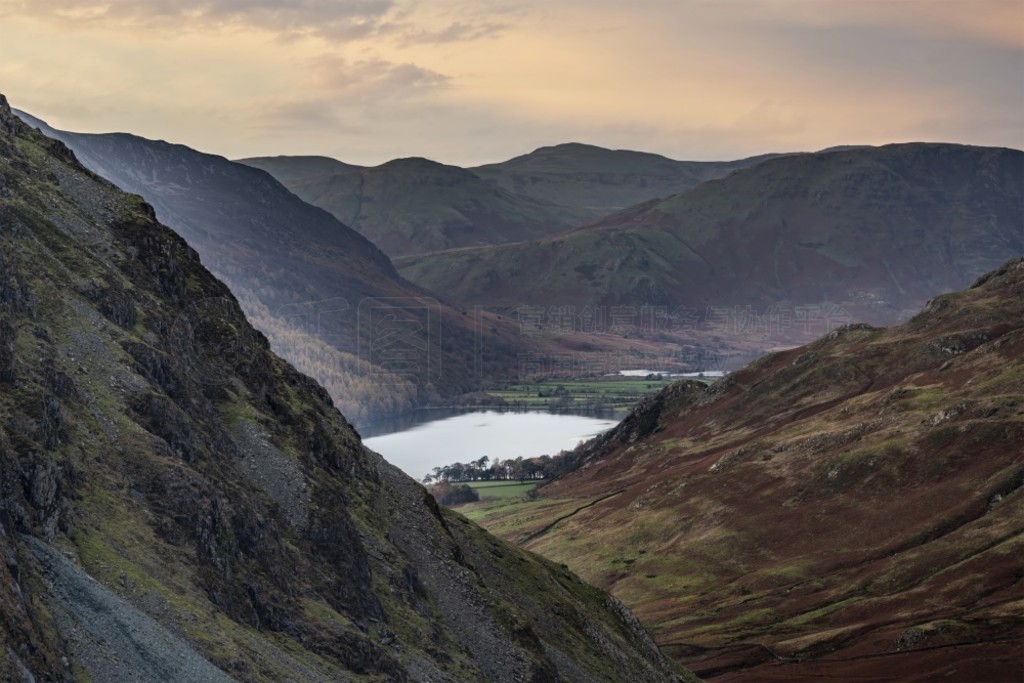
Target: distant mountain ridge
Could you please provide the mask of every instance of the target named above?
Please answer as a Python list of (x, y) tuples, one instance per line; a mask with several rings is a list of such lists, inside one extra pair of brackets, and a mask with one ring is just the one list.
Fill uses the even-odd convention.
[(756, 165), (782, 154), (766, 154), (738, 160), (709, 162), (679, 161), (657, 154), (627, 150), (613, 150), (581, 143), (565, 143), (541, 148), (530, 153), (503, 162), (474, 167), (470, 170), (495, 185), (535, 199), (551, 201), (574, 207), (577, 224), (591, 221), (618, 210), (653, 199), (680, 193), (707, 181), (723, 177), (734, 171)]
[(372, 168), (354, 167), (321, 157), (265, 157), (239, 160), (246, 164), (265, 170), (306, 201), (329, 211), (341, 221), (354, 227), (393, 258), (462, 247), (503, 244), (552, 236), (619, 209), (653, 198), (667, 196), (756, 163), (774, 155), (729, 162), (684, 162), (649, 153), (609, 150), (594, 146), (573, 143), (540, 149), (505, 162), (466, 169), (418, 158), (396, 159)]
[(1015, 150), (926, 143), (915, 143), (786, 156), (769, 160), (672, 196), (640, 204), (563, 235), (536, 242), (452, 251), (395, 260), (400, 272), (414, 282), (461, 302), (506, 310), (527, 303), (550, 301), (553, 292), (560, 305), (659, 306), (703, 316), (715, 309), (788, 312), (790, 317), (809, 306), (830, 307), (843, 313), (845, 322), (892, 323), (904, 317), (935, 293), (960, 288), (1008, 258), (1024, 253), (1024, 153)]
[(246, 158), (239, 162), (267, 171), (304, 200), (328, 211), (341, 221), (354, 227), (391, 257), (449, 249), (454, 247), (496, 244), (544, 237), (561, 232), (574, 225), (574, 216), (566, 208), (520, 196), (490, 185), (468, 170), (419, 158), (397, 159), (373, 168), (333, 168), (319, 161), (312, 162), (307, 158)]

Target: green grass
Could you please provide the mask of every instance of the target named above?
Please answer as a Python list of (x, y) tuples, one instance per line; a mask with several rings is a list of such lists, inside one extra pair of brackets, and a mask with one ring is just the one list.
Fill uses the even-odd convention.
[(517, 479), (513, 481), (488, 481), (466, 482), (466, 484), (477, 491), (482, 500), (491, 499), (520, 498), (526, 495), (530, 491), (536, 488), (540, 481), (519, 482)]
[(628, 410), (639, 400), (658, 391), (671, 383), (672, 379), (614, 378), (601, 378), (592, 380), (554, 381), (506, 385), (487, 391), (491, 395), (502, 398), (508, 405), (541, 408), (597, 408), (613, 410)]
[(505, 497), (473, 503), (460, 507), (459, 512), (497, 536), (514, 542), (544, 527), (593, 499), (560, 499), (540, 498), (536, 500), (527, 500), (523, 498)]

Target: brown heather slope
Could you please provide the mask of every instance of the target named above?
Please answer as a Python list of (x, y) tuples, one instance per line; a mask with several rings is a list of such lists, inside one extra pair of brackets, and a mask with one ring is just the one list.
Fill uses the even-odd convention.
[(731, 681), (791, 680), (1012, 681), (1024, 677), (1024, 497), (1024, 260), (1018, 257), (965, 291), (936, 297), (912, 321), (886, 330), (859, 325), (842, 328), (807, 346), (767, 356), (708, 388), (684, 381), (643, 402), (617, 429), (576, 449), (581, 468), (542, 488), (538, 507), (522, 506), (484, 521), (486, 527), (570, 567), (630, 605), (666, 652), (705, 677)]
[(87, 171), (64, 145), (22, 124), (0, 95), (0, 558), (0, 681), (176, 683), (269, 682), (419, 682), (674, 681), (694, 679), (667, 661), (622, 605), (557, 565), (498, 540), (464, 518), (439, 508), (424, 488), (367, 449), (323, 389), (271, 352), (267, 339), (250, 326), (229, 289), (201, 265), (195, 251), (154, 217), (154, 208)]

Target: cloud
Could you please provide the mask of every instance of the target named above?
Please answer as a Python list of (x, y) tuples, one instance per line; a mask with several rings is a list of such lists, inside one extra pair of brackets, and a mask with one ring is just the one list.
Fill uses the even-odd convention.
[(264, 103), (255, 114), (256, 127), (263, 129), (288, 130), (295, 128), (307, 130), (313, 128), (322, 130), (329, 129), (336, 131), (357, 132), (343, 123), (334, 103), (328, 100), (286, 100), (274, 99)]
[(371, 35), (387, 24), (389, 15), (396, 8), (393, 0), (44, 0), (0, 0), (0, 15), (27, 15), (87, 25), (152, 27), (164, 25), (174, 25), (184, 28), (198, 28), (244, 26), (270, 30), (287, 37), (318, 36), (330, 39), (358, 38)]
[(496, 36), (509, 28), (508, 24), (488, 22), (476, 23), (467, 23), (456, 21), (441, 29), (435, 30), (416, 28), (407, 28), (401, 32), (401, 39), (404, 45), (425, 44), (440, 44), (469, 41)]
[(332, 54), (326, 54), (311, 61), (310, 76), (303, 84), (320, 93), (344, 100), (348, 103), (369, 102), (389, 102), (413, 98), (447, 86), (450, 80), (446, 75), (409, 63), (395, 63), (378, 58), (374, 58), (351, 62)]
[(829, 87), (835, 94), (845, 89), (852, 93), (859, 91), (871, 99), (901, 97), (904, 93), (918, 92), (922, 101), (972, 102), (979, 108), (1024, 108), (1024, 90), (1020, 76), (1024, 69), (1024, 48), (984, 39), (976, 33), (944, 32), (930, 35), (919, 27), (897, 24), (883, 25), (856, 22), (821, 25), (782, 25), (760, 28), (758, 36), (751, 38), (750, 48), (778, 63), (788, 63), (804, 82)]
[(448, 162), (477, 163), (507, 158), (542, 145), (575, 139), (611, 147), (648, 149), (679, 158), (728, 158), (761, 152), (922, 139), (1024, 147), (1024, 89), (1019, 75), (1024, 69), (1024, 2), (1011, 0), (641, 0), (626, 5), (619, 0), (295, 0), (0, 0), (0, 79), (9, 96), (29, 110), (73, 130), (123, 130), (172, 139), (231, 156), (290, 153), (328, 154), (367, 165), (398, 156), (421, 155)]
[(300, 83), (301, 88), (290, 97), (278, 96), (266, 99), (259, 106), (255, 121), (256, 128), (284, 132), (291, 129), (331, 131), (331, 135), (363, 135), (376, 126), (379, 121), (400, 111), (405, 116), (412, 116), (428, 95), (447, 87), (450, 79), (444, 75), (410, 63), (395, 63), (377, 58), (351, 62), (332, 54), (325, 54), (309, 61), (307, 68), (308, 77)]
[(442, 44), (476, 40), (497, 35), (508, 26), (494, 21), (477, 8), (448, 8), (441, 14), (459, 14), (460, 19), (429, 22), (437, 26), (422, 26), (414, 17), (418, 3), (407, 0), (0, 0), (0, 16), (29, 16), (53, 20), (78, 27), (86, 26), (160, 28), (172, 27), (180, 31), (201, 31), (216, 28), (245, 27), (271, 31), (287, 39), (313, 36), (331, 40), (349, 40), (387, 35), (396, 37), (403, 45), (426, 44)]

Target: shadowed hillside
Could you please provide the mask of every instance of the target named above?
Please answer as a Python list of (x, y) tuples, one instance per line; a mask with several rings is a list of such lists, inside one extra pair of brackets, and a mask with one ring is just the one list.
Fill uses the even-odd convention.
[(568, 566), (629, 604), (667, 652), (705, 677), (725, 681), (824, 679), (1010, 681), (1024, 675), (1024, 498), (1024, 259), (1017, 258), (983, 278), (967, 291), (935, 297), (912, 321), (886, 330), (859, 324), (841, 328), (810, 345), (765, 357), (709, 387), (684, 380), (641, 403), (618, 428), (574, 451), (577, 470), (541, 488), (538, 502), (475, 513), (491, 530)]
[(702, 321), (709, 316), (723, 317), (715, 325), (744, 332), (734, 314), (746, 312), (747, 325), (772, 325), (796, 332), (814, 317), (832, 315), (833, 321), (889, 324), (906, 318), (934, 294), (961, 288), (1007, 259), (1024, 252), (1024, 153), (1016, 150), (922, 143), (794, 155), (770, 160), (668, 198), (633, 207), (572, 233), (543, 241), (479, 249), (466, 249), (396, 260), (401, 273), (413, 281), (464, 304), (474, 303), (497, 309), (557, 299), (560, 305), (663, 306)]
[(305, 201), (328, 211), (341, 221), (353, 227), (392, 257), (470, 246), (501, 244), (545, 237), (562, 232), (578, 224), (576, 213), (566, 207), (525, 197), (491, 185), (469, 171), (419, 158), (399, 159), (371, 168), (326, 169), (320, 159), (305, 157), (247, 158), (239, 162), (267, 171)]
[(63, 144), (45, 137), (15, 118), (0, 95), (0, 550), (0, 679), (18, 681), (634, 681), (693, 680), (667, 663), (622, 605), (560, 567), (499, 541), (458, 515), (441, 510), (420, 486), (366, 449), (324, 390), (271, 352), (266, 338), (250, 326), (228, 288), (212, 276), (185, 241), (156, 221), (152, 207), (85, 170)]
[(660, 155), (626, 150), (614, 150), (578, 143), (568, 143), (541, 148), (504, 162), (475, 167), (471, 171), (494, 185), (523, 196), (571, 207), (578, 225), (636, 204), (682, 192), (709, 180), (723, 177), (739, 169), (752, 166), (779, 155), (765, 155), (734, 161), (712, 162), (677, 161)]
[(515, 356), (522, 349), (515, 325), (486, 316), (472, 318), (398, 276), (387, 257), (366, 239), (324, 211), (303, 202), (265, 172), (181, 146), (120, 133), (93, 135), (57, 131), (21, 112), (20, 116), (71, 147), (86, 167), (127, 190), (138, 193), (154, 206), (158, 218), (174, 229), (198, 251), (205, 265), (231, 288), (255, 326), (269, 337), (276, 351), (324, 385), (342, 410), (360, 424), (474, 390), (482, 377), (515, 372)]
[(354, 167), (321, 157), (262, 157), (239, 161), (267, 171), (304, 200), (327, 211), (371, 240), (392, 258), (463, 247), (504, 244), (549, 237), (628, 206), (654, 198), (667, 196), (764, 160), (771, 155), (731, 162), (683, 162), (648, 153), (609, 150), (582, 144), (566, 144), (541, 149), (505, 162), (466, 170), (418, 158), (394, 160), (373, 168)]

